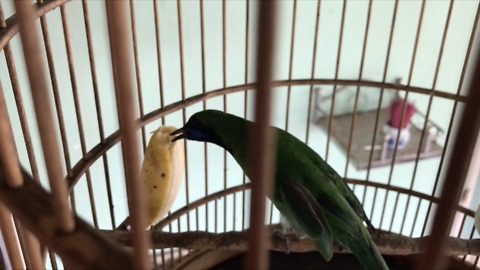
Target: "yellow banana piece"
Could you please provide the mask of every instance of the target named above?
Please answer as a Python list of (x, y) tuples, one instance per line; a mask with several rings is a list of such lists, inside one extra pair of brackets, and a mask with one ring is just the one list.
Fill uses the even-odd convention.
[(147, 217), (148, 227), (157, 223), (168, 213), (178, 193), (182, 182), (185, 166), (184, 146), (181, 141), (171, 142), (170, 133), (177, 129), (171, 126), (160, 126), (153, 134), (149, 142), (144, 155), (144, 159), (141, 170), (141, 178), (146, 187), (148, 212)]

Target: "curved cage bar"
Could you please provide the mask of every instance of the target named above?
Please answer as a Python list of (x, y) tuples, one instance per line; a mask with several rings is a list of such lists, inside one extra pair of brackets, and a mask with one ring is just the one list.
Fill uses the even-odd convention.
[[(152, 133), (161, 125), (180, 127), (197, 111), (217, 109), (251, 120), (262, 106), (255, 106), (258, 81), (273, 66), (270, 86), (272, 93), (271, 124), (289, 132), (320, 154), (347, 182), (363, 205), (365, 212), (379, 232), (372, 236), (384, 255), (417, 255), (425, 251), (421, 243), (430, 239), (437, 209), (446, 209), (444, 185), (452, 182), (446, 168), (459, 145), (455, 135), (462, 124), (462, 112), (474, 103), (468, 90), (476, 85), (475, 73), (479, 37), (477, 35), (480, 1), (285, 1), (277, 3), (276, 36), (273, 40), (273, 63), (258, 71), (259, 26), (266, 21), (259, 17), (259, 1), (129, 1), (110, 5), (100, 1), (45, 1), (30, 2), (38, 39), (38, 50), (28, 49), (19, 35), (19, 19), (13, 1), (3, 1), (0, 6), (1, 89), (0, 107), (2, 111), (1, 134), (13, 135), (24, 183), (16, 191), (5, 178), (0, 180), (2, 249), (5, 266), (16, 268), (34, 268), (40, 264), (53, 269), (76, 266), (106, 266), (111, 263), (171, 269), (189, 269), (189, 265), (219, 258), (215, 263), (221, 263), (246, 252), (250, 222), (251, 183), (233, 158), (224, 150), (210, 144), (185, 141), (186, 166), (184, 182), (168, 215), (149, 229), (153, 239), (133, 240), (145, 237), (139, 218), (127, 219), (141, 204), (141, 190), (136, 183), (138, 167)], [(88, 235), (89, 242), (124, 257), (122, 262), (108, 259), (83, 264), (66, 252), (65, 239), (52, 233), (57, 226), (68, 232), (69, 223), (41, 227), (42, 232), (26, 230), (36, 217), (54, 218), (42, 187), (50, 192), (48, 161), (53, 148), (46, 148), (36, 123), (51, 120), (61, 160), (59, 166), (69, 192), (68, 205), (75, 217), (72, 238)], [(449, 255), (465, 267), (479, 268), (480, 239), (473, 222), (480, 187), (477, 183), (479, 162), (473, 153), (458, 182), (465, 186), (450, 185), (452, 190), (459, 189), (452, 219), (441, 226), (451, 237), (447, 243), (439, 239)], [(46, 91), (52, 114), (47, 120), (37, 119), (31, 94), (36, 82), (27, 80), (32, 72), (22, 47), (42, 60), (34, 68), (45, 73)], [(274, 230), (280, 221), (280, 213), (267, 198), (264, 223)], [(2, 155), (0, 175), (4, 177), (15, 164), (15, 155)], [(307, 239), (292, 243), (292, 251), (305, 252), (315, 250)], [(28, 194), (38, 201), (37, 213), (22, 206), (28, 201), (19, 195)], [(285, 252), (284, 243), (274, 237), (269, 246), (272, 250)], [(136, 256), (125, 255), (121, 245), (135, 246)], [(478, 140), (462, 142), (477, 154)], [(80, 256), (90, 256), (78, 245), (73, 246)], [(134, 226), (132, 233), (117, 229), (126, 227), (128, 223)], [(403, 140), (402, 130), (408, 130), (409, 137), (405, 146)], [(335, 246), (336, 253), (347, 252), (342, 247)], [(148, 252), (141, 251), (151, 244)]]

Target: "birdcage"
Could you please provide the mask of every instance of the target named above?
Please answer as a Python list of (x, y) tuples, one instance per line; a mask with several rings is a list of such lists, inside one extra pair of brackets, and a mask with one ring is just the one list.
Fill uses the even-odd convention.
[[(2, 266), (9, 268), (116, 268), (205, 269), (266, 268), (292, 269), (325, 267), (355, 269), (361, 266), (346, 248), (336, 245), (333, 260), (326, 264), (308, 238), (285, 241), (271, 232), (279, 228), (280, 213), (267, 198), (274, 139), (265, 127), (268, 123), (290, 132), (320, 154), (350, 185), (378, 232), (370, 233), (391, 268), (479, 268), (480, 240), (474, 225), (473, 189), (478, 175), (478, 135), (480, 119), (479, 65), (477, 58), (479, 1), (350, 1), (155, 1), (92, 1), (40, 0), (36, 3), (28, 1), (3, 1), (0, 6), (1, 86), (1, 152), (0, 211)], [(256, 151), (254, 177), (252, 184), (228, 152), (209, 143), (185, 141), (185, 177), (179, 193), (168, 215), (147, 231), (142, 228), (144, 200), (139, 180), (141, 161), (151, 135), (160, 125), (183, 126), (193, 113), (214, 108), (257, 122), (258, 128), (252, 136), (251, 152)]]

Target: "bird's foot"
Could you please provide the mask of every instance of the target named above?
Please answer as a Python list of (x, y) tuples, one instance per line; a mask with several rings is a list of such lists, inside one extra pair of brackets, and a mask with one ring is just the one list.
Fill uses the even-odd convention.
[(296, 232), (279, 229), (274, 229), (273, 232), (274, 235), (283, 240), (284, 240), (285, 246), (285, 250), (286, 248), (285, 254), (289, 254), (290, 253), (289, 246), (289, 242), (291, 238), (297, 238), (297, 237), (295, 233)]

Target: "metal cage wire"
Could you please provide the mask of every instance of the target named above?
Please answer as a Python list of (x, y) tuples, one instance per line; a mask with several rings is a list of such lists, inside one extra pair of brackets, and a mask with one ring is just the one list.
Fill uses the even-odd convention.
[[(194, 111), (215, 108), (255, 120), (263, 127), (272, 123), (292, 133), (320, 153), (350, 184), (375, 226), (385, 231), (410, 237), (430, 236), (422, 266), (437, 268), (444, 266), (441, 255), (447, 249), (446, 235), (454, 235), (467, 241), (478, 237), (473, 224), (474, 211), (458, 203), (476, 143), (480, 121), (479, 62), (477, 62), (479, 1), (443, 1), (337, 1), (234, 2), (184, 1), (108, 1), (104, 3), (84, 1), (18, 1), (2, 3), (0, 15), (0, 43), (5, 59), (0, 77), (3, 88), (0, 92), (2, 182), (0, 186), (0, 225), (10, 264), (14, 268), (40, 268), (44, 265), (37, 238), (48, 247), (49, 267), (56, 269), (61, 266), (56, 254), (60, 255), (65, 266), (85, 266), (63, 250), (62, 242), (71, 234), (73, 239), (82, 233), (94, 233), (77, 215), (108, 236), (130, 212), (135, 257), (124, 256), (127, 262), (140, 268), (156, 267), (168, 269), (196, 250), (192, 246), (162, 245), (162, 237), (199, 230), (218, 234), (249, 229), (247, 267), (264, 269), (267, 265), (267, 240), (263, 225), (278, 223), (279, 213), (265, 197), (269, 187), (266, 181), (249, 182), (227, 152), (205, 144), (185, 142), (186, 161), (185, 184), (170, 214), (151, 229), (154, 249), (146, 252), (151, 244), (139, 213), (144, 204), (141, 189), (135, 181), (139, 174), (140, 157), (152, 130), (159, 125), (183, 125)], [(377, 153), (370, 151), (367, 170), (360, 172), (353, 167), (354, 135), (358, 116), (365, 111), (359, 98), (376, 99), (370, 145), (373, 150), (381, 130), (380, 111), (392, 92), (416, 98), (424, 116), (416, 158), (408, 165), (398, 163), (399, 148), (392, 149), (390, 164), (383, 170), (371, 167)], [(335, 142), (334, 128), (338, 109), (344, 101), (339, 88), (346, 88), (352, 100), (347, 146), (343, 154)], [(430, 119), (445, 128), (442, 154), (433, 161), (420, 158)], [(261, 149), (255, 179), (269, 179), (270, 135), (260, 127), (254, 149)], [(53, 211), (24, 208), (29, 199), (18, 195), (35, 193), (29, 200), (43, 198), (30, 181), (50, 188)], [(314, 93), (319, 86), (327, 95), (324, 131), (314, 125)], [(458, 257), (473, 268), (480, 266), (478, 247)], [(92, 236), (97, 245), (109, 248), (104, 257), (124, 253), (108, 240)], [(35, 228), (35, 218), (47, 215), (56, 226)], [(448, 119), (438, 118), (439, 111), (451, 111)], [(392, 82), (399, 76), (405, 78), (405, 83)], [(430, 184), (426, 190), (422, 186), (422, 178)], [(79, 256), (88, 256), (77, 246)], [(53, 234), (58, 227), (65, 235)]]

